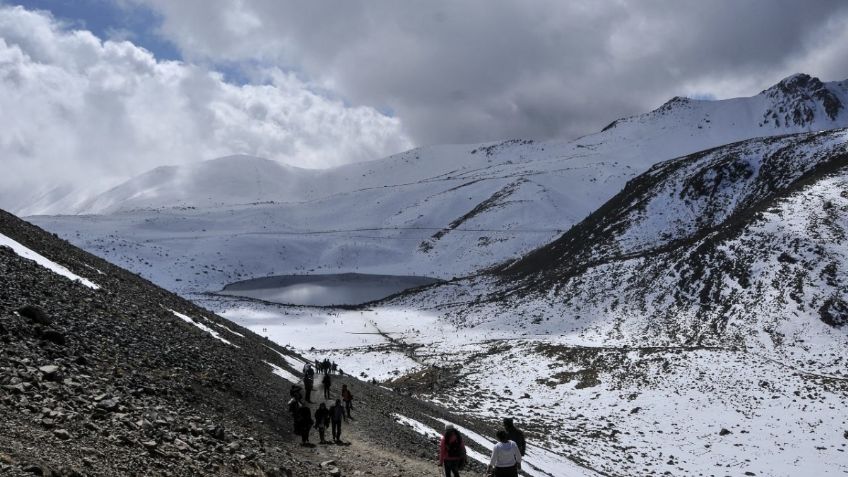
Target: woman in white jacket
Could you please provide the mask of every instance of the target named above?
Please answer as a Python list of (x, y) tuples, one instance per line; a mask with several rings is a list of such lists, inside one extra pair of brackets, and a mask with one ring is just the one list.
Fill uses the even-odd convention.
[(489, 472), (493, 472), (494, 477), (517, 477), (520, 469), (521, 461), (521, 455), (518, 447), (516, 443), (508, 439), (508, 434), (503, 429), (496, 434), (498, 441), (493, 450), (491, 460), (488, 468)]

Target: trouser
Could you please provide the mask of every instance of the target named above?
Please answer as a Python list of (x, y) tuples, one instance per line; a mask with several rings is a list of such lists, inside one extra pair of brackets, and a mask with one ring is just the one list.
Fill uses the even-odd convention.
[(331, 399), (330, 390), (330, 386), (324, 386), (324, 398), (327, 399)]
[(518, 471), (517, 466), (512, 466), (510, 467), (496, 467), (494, 473), (494, 477), (518, 477)]
[(301, 432), (302, 443), (308, 443), (309, 441), (309, 434), (310, 432), (309, 427)]
[(352, 402), (351, 400), (346, 400), (345, 403), (345, 410), (348, 418), (352, 417), (351, 416)]
[(318, 431), (320, 439), (320, 442), (325, 442), (325, 435), (326, 427), (323, 425), (319, 425), (318, 427)]
[(305, 397), (307, 402), (311, 402), (311, 394), (313, 386), (311, 382), (306, 380), (305, 385)]
[(445, 477), (459, 477), (459, 472), (461, 461), (457, 460), (444, 460), (444, 467)]
[(332, 426), (332, 433), (334, 441), (336, 441), (340, 440), (341, 432), (341, 421), (333, 421), (331, 422)]

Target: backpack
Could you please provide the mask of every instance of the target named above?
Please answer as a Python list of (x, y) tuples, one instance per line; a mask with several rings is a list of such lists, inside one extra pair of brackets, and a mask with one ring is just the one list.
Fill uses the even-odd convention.
[(288, 409), (290, 413), (294, 415), (299, 408), (301, 407), (299, 402), (297, 399), (293, 398), (289, 401), (288, 405)]
[[(446, 442), (447, 457), (458, 458), (464, 457), (464, 453), (462, 445), (462, 441), (460, 436), (457, 431), (455, 432), (445, 438)], [(451, 436), (455, 437), (451, 440), (450, 438)]]

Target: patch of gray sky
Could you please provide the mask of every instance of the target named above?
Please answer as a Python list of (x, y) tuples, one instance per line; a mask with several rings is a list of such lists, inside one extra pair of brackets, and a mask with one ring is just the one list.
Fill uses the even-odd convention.
[(159, 32), (177, 45), (185, 57), (193, 61), (224, 62), (253, 61), (290, 68), (353, 102), (395, 112), (417, 144), (475, 142), (513, 137), (570, 138), (593, 132), (613, 119), (650, 110), (676, 94), (718, 98), (755, 94), (788, 75), (802, 71), (830, 80), (848, 77), (847, 55), (848, 5), (845, 1), (737, 0), (556, 1), (552, 0), (490, 2), (486, 0), (397, 2), (356, 0), (317, 2), (266, 0), (137, 0), (156, 10), (164, 18)]

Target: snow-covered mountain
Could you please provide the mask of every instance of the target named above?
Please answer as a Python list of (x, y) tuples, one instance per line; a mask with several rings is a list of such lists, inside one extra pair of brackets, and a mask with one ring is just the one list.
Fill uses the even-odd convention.
[(516, 261), (478, 275), (402, 296), (373, 308), (367, 316), (376, 329), (393, 331), (393, 346), (413, 350), (418, 360), (438, 370), (410, 365), (393, 384), (486, 420), (512, 414), (538, 432), (544, 446), (574, 457), (609, 475), (697, 475), (714, 468), (722, 475), (843, 475), (848, 469), (845, 453), (848, 424), (843, 405), (848, 401), (848, 183), (848, 129), (745, 141), (658, 164), (626, 185), (621, 192), (557, 240)]
[(537, 142), (518, 140), (479, 145), (452, 145), (421, 148), (379, 160), (325, 170), (296, 169), (253, 157), (235, 156), (178, 168), (159, 168), (86, 202), (78, 211), (99, 216), (35, 217), (31, 219), (84, 247), (141, 273), (169, 289), (203, 291), (249, 277), (315, 271), (418, 275), (451, 278), (512, 259), (553, 240), (614, 195), (626, 182), (660, 161), (747, 138), (848, 126), (848, 82), (823, 83), (806, 75), (794, 75), (754, 97), (715, 101), (675, 99), (648, 114), (619, 120), (602, 132), (573, 141)]
[(559, 465), (574, 461), (603, 475), (842, 475), (848, 471), (845, 404), (848, 400), (848, 295), (848, 129), (747, 140), (656, 164), (557, 240), (520, 259), (481, 273), (355, 310), (289, 308), (239, 301), (206, 302), (234, 321), (314, 356), (332, 355), (354, 373), (383, 380), (386, 386), (442, 404), (494, 426), (505, 414), (517, 417), (536, 447), (530, 453), (543, 471), (532, 475), (575, 475)]
[[(600, 133), (569, 142), (510, 141), (494, 144), (422, 148), (381, 160), (320, 172), (268, 167), (268, 183), (286, 184), (270, 174), (300, 176), (298, 186), (252, 196), (236, 186), (227, 194), (178, 197), (172, 187), (207, 190), (181, 178), (116, 189), (88, 209), (106, 214), (32, 218), (49, 230), (220, 311), (227, 318), (314, 357), (331, 355), (345, 362), (345, 370), (447, 406), (493, 428), (504, 415), (516, 415), (534, 442), (532, 475), (567, 475), (574, 463), (607, 475), (841, 475), (848, 471), (845, 404), (848, 400), (848, 296), (848, 123), (846, 83), (826, 83), (797, 74), (753, 97), (719, 101), (673, 100), (651, 113), (617, 121)], [(295, 308), (196, 294), (236, 280), (273, 274), (332, 271), (464, 277), (358, 310)], [(197, 165), (234, 173), (259, 160), (244, 157)], [(153, 189), (178, 201), (169, 205), (128, 194)]]
[[(454, 176), (455, 172), (552, 159), (573, 159), (592, 151), (601, 154), (621, 154), (620, 148), (644, 148), (637, 156), (652, 154), (671, 157), (749, 138), (830, 129), (847, 126), (848, 81), (824, 83), (805, 74), (796, 74), (753, 97), (714, 101), (676, 97), (650, 113), (614, 121), (601, 132), (570, 142), (555, 141), (541, 146), (525, 141), (455, 147), (443, 146), (419, 149), (375, 161), (322, 170), (303, 169), (244, 155), (230, 156), (180, 167), (161, 167), (132, 179), (69, 210), (60, 210), (70, 205), (63, 203), (54, 208), (46, 205), (42, 214), (72, 213), (93, 214), (147, 208), (182, 206), (202, 207), (272, 201), (279, 202), (302, 202), (378, 187), (391, 187)], [(634, 163), (632, 167), (657, 162), (656, 158), (635, 160), (626, 156), (620, 157)]]

